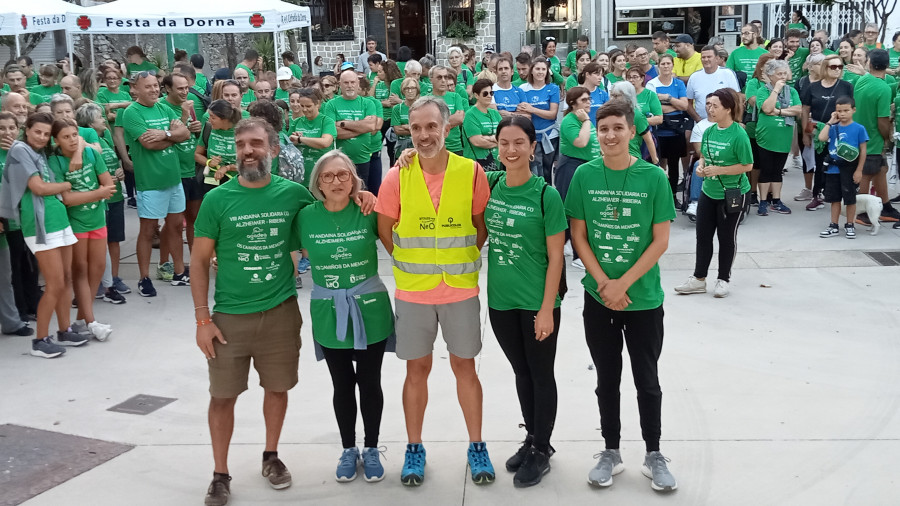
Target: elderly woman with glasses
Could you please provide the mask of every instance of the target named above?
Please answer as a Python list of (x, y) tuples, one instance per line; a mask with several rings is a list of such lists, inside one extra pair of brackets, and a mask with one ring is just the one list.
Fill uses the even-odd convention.
[[(394, 319), (389, 295), (378, 274), (377, 223), (375, 213), (365, 215), (353, 199), (360, 191), (363, 181), (357, 176), (354, 163), (338, 149), (322, 155), (313, 169), (310, 179), (310, 190), (317, 201), (301, 210), (296, 221), (301, 245), (308, 251), (312, 266), (313, 289), (310, 298), (310, 315), (317, 359), (326, 361), (333, 383), (333, 405), (343, 448), (334, 478), (341, 483), (356, 479), (358, 465), (362, 464), (365, 480), (371, 482), (383, 480), (384, 474), (378, 448), (378, 441), (384, 400), (381, 385), (381, 368), (385, 351), (393, 351)], [(359, 452), (356, 436), (357, 409), (356, 392), (358, 388), (364, 431), (364, 449)]]
[[(804, 146), (815, 146), (815, 162), (814, 173), (806, 174), (806, 192), (801, 194), (805, 200), (812, 199), (806, 209), (813, 210), (818, 209), (821, 204), (824, 208), (824, 201), (818, 197), (824, 190), (824, 173), (829, 161), (828, 151), (824, 143), (814, 143), (813, 140), (828, 121), (835, 110), (837, 99), (843, 96), (852, 97), (854, 89), (852, 84), (841, 79), (844, 68), (844, 63), (839, 55), (833, 54), (824, 57), (819, 66), (817, 81), (810, 80), (810, 84), (800, 90), (799, 96), (802, 107), (801, 119), (804, 135), (803, 140)], [(810, 67), (812, 77), (814, 66)], [(808, 128), (811, 122), (815, 128)]]
[[(758, 112), (756, 135), (758, 146), (760, 174), (759, 179), (759, 207), (756, 214), (767, 217), (769, 209), (782, 214), (790, 214), (791, 210), (782, 202), (781, 195), (783, 180), (783, 168), (790, 152), (797, 118), (802, 114), (801, 105), (798, 93), (792, 86), (787, 85), (791, 72), (787, 62), (783, 60), (770, 60), (765, 66), (763, 72), (763, 84), (759, 86), (756, 105)], [(771, 201), (766, 197), (771, 191)]]
[(496, 132), (502, 118), (497, 109), (491, 107), (493, 97), (492, 82), (487, 79), (479, 79), (471, 87), (477, 102), (466, 111), (463, 126), (463, 137), (468, 141), (464, 143), (464, 156), (477, 161), (486, 171), (499, 169)]
[(412, 148), (411, 135), (409, 125), (409, 110), (413, 103), (421, 96), (419, 80), (415, 77), (405, 77), (401, 82), (399, 90), (405, 100), (393, 108), (391, 118), (392, 127), (397, 138), (394, 154), (395, 159), (399, 157), (400, 153), (405, 149)]
[(644, 86), (646, 76), (643, 70), (636, 66), (627, 70), (625, 74), (626, 80), (634, 86), (637, 100), (639, 108), (634, 111), (641, 114), (646, 117), (650, 126), (657, 126), (661, 124), (663, 119), (661, 102), (657, 94), (652, 90), (646, 89)]

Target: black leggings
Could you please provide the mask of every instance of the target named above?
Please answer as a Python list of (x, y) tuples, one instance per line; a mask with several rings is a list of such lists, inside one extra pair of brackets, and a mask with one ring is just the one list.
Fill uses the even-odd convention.
[[(364, 440), (364, 447), (377, 447), (384, 401), (381, 385), (381, 368), (387, 340), (368, 345), (366, 350), (322, 348), (332, 379), (334, 389), (333, 405), (344, 449), (356, 447), (356, 436), (355, 431), (357, 414), (356, 387), (359, 388), (360, 405), (365, 433)], [(353, 365), (354, 359), (356, 363), (355, 371)]]
[(39, 300), (42, 294), (39, 287), (39, 271), (36, 259), (28, 248), (21, 230), (7, 231), (6, 235), (10, 251), (11, 278), (16, 306), (21, 316), (28, 314), (36, 314)]
[[(783, 183), (783, 170), (788, 157), (789, 153), (784, 153), (771, 151), (759, 145), (759, 166), (760, 170), (759, 179), (759, 183)], [(764, 196), (760, 195), (760, 201)]]
[(618, 449), (620, 444), (621, 425), (620, 414), (620, 384), (621, 380), (623, 339), (627, 346), (636, 389), (641, 429), (647, 452), (658, 451), (661, 434), (661, 407), (662, 395), (658, 379), (658, 364), (663, 342), (663, 322), (664, 312), (662, 306), (649, 310), (627, 311), (612, 311), (597, 301), (586, 291), (583, 314), (586, 341), (592, 357), (597, 376), (597, 386), (596, 390), (601, 420), (601, 431), (607, 449)]
[(391, 127), (391, 121), (389, 118), (385, 118), (381, 130), (382, 135), (385, 140), (386, 145), (390, 163), (389, 167), (393, 167), (396, 159), (395, 156), (395, 149), (396, 141), (391, 141), (387, 140), (386, 135), (387, 130)]
[[(706, 278), (713, 253), (713, 235), (718, 236), (719, 250), (718, 279), (729, 282), (731, 270), (736, 254), (736, 244), (737, 230), (739, 226), (741, 213), (725, 213), (725, 200), (713, 199), (701, 192), (696, 217), (696, 259), (694, 277), (699, 278)], [(747, 204), (748, 194), (744, 193), (742, 197), (742, 209)]]
[(680, 175), (680, 165), (681, 157), (686, 156), (686, 142), (684, 134), (682, 133), (674, 136), (658, 136), (657, 139), (660, 159), (665, 159), (667, 162), (667, 170), (670, 185), (673, 195), (678, 193), (677, 188)]
[(535, 340), (534, 323), (535, 311), (514, 309), (505, 311), (488, 309), (492, 328), (502, 349), (510, 363), (515, 374), (517, 392), (523, 417), (528, 434), (533, 436), (535, 446), (542, 451), (548, 451), (557, 411), (557, 389), (554, 372), (554, 367), (561, 313), (559, 307), (553, 310), (554, 330), (544, 341)]

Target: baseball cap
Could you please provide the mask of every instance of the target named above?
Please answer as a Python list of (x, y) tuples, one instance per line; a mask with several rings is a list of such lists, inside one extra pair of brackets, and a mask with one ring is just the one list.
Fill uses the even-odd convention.
[(694, 44), (694, 41), (690, 35), (686, 34), (681, 34), (676, 37), (674, 42), (677, 43), (683, 43)]
[(495, 52), (494, 45), (492, 44), (486, 44), (484, 47), (483, 53), (493, 53)]
[(341, 65), (340, 70), (341, 71), (342, 71), (350, 69), (355, 69), (353, 63), (349, 62), (345, 62)]
[(277, 70), (276, 77), (278, 81), (290, 80), (293, 74), (290, 68), (282, 66)]
[(877, 70), (884, 70), (888, 68), (889, 64), (889, 54), (886, 50), (882, 49), (873, 49), (869, 54), (869, 63), (872, 69)]

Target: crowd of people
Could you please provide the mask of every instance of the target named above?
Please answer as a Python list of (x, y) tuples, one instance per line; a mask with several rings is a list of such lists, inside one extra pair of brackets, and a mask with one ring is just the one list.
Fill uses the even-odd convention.
[[(422, 434), (437, 327), (446, 342), (470, 441), (466, 454), (474, 483), (491, 483), (496, 475), (481, 433), (482, 392), (474, 360), (481, 350), (479, 279), (483, 246), (488, 245), (487, 306), (492, 329), (512, 368), (527, 438), (506, 464), (516, 486), (535, 486), (549, 470), (558, 393), (553, 373), (562, 299), (566, 295), (565, 256), (584, 272), (584, 331), (597, 374), (597, 397), (605, 446), (587, 480), (605, 488), (621, 470), (619, 404), (623, 341), (631, 358), (646, 454), (642, 469), (656, 491), (678, 487), (660, 450), (661, 391), (656, 370), (663, 339), (663, 297), (658, 264), (678, 209), (696, 224), (696, 266), (688, 280), (674, 289), (679, 294), (704, 293), (717, 235), (719, 260), (714, 296), (728, 296), (739, 226), (748, 215), (791, 214), (781, 190), (787, 170), (802, 171), (804, 188), (792, 199), (812, 211), (831, 206), (824, 238), (839, 236), (843, 204), (845, 238), (855, 239), (855, 223), (900, 222), (888, 193), (887, 177), (900, 58), (900, 31), (889, 51), (880, 47), (874, 25), (830, 43), (829, 35), (802, 24), (766, 41), (756, 20), (741, 27), (741, 45), (729, 53), (717, 40), (697, 50), (691, 35), (654, 34), (651, 48), (634, 44), (595, 52), (584, 35), (562, 63), (549, 36), (538, 54), (485, 51), (479, 62), (470, 47), (451, 47), (443, 64), (430, 54), (415, 61), (405, 46), (390, 60), (371, 38), (355, 60), (339, 55), (332, 69), (316, 58), (317, 75), (305, 74), (290, 50), (279, 56), (284, 66), (267, 72), (257, 51), (248, 49), (239, 65), (204, 74), (204, 56), (176, 50), (171, 70), (158, 69), (137, 45), (126, 50), (126, 61), (105, 60), (98, 68), (70, 69), (66, 61), (35, 66), (27, 55), (5, 64), (0, 112), (0, 321), (3, 333), (32, 337), (31, 355), (54, 359), (71, 347), (108, 339), (113, 327), (95, 320), (94, 300), (122, 304), (131, 290), (118, 274), (128, 206), (137, 209), (137, 293), (144, 297), (158, 296), (151, 275), (151, 249), (160, 248), (155, 279), (192, 289), (199, 347), (209, 361), (209, 419), (215, 467), (205, 504), (223, 505), (231, 492), (227, 459), (236, 399), (246, 388), (251, 359), (260, 376), (267, 437), (261, 472), (274, 489), (289, 487), (292, 476), (276, 453), (289, 390), (297, 383), (301, 319), (296, 290), (303, 287), (300, 275), (311, 270), (310, 314), (316, 357), (326, 362), (332, 378), (334, 409), (343, 448), (334, 477), (339, 481), (384, 479), (378, 441), (384, 399), (380, 381), (383, 355), (391, 351), (406, 362), (403, 402), (408, 438), (401, 482), (412, 487), (424, 482), (426, 455)], [(391, 256), (396, 290), (392, 298), (377, 272), (379, 239)], [(856, 197), (871, 194), (881, 202), (877, 213), (856, 213)], [(365, 432), (361, 452), (354, 432), (359, 408)]]

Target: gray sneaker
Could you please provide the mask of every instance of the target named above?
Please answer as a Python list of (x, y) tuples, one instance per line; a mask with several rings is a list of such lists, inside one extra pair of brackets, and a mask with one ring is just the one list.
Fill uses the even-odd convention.
[(278, 490), (286, 488), (290, 486), (292, 482), (292, 478), (291, 474), (281, 460), (275, 456), (271, 456), (262, 463), (262, 476), (267, 478), (269, 485), (273, 488)]
[(66, 349), (53, 342), (52, 338), (48, 336), (42, 339), (36, 339), (32, 340), (32, 347), (30, 354), (33, 356), (44, 358), (55, 358), (65, 353)]
[(86, 337), (89, 338), (93, 337), (93, 333), (92, 333), (84, 319), (79, 319), (81, 320), (76, 320), (71, 323), (71, 331)]
[(624, 466), (619, 449), (605, 450), (593, 457), (600, 459), (595, 467), (589, 472), (588, 483), (595, 486), (606, 487), (611, 486), (613, 482), (612, 476), (620, 473), (624, 470)]
[(667, 463), (669, 460), (658, 451), (654, 451), (646, 454), (642, 468), (642, 472), (646, 477), (651, 479), (651, 486), (654, 490), (661, 491), (672, 491), (677, 489), (677, 483), (674, 477), (667, 468)]
[(231, 477), (227, 475), (220, 475), (214, 473), (214, 477), (209, 487), (205, 500), (205, 506), (224, 506), (227, 504), (230, 494), (230, 485)]
[(89, 341), (93, 335), (91, 333), (87, 336), (77, 333), (69, 331), (57, 331), (57, 341), (60, 346), (71, 346), (75, 347), (83, 345)]

